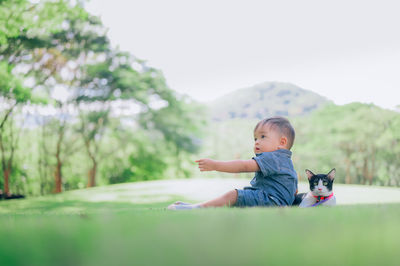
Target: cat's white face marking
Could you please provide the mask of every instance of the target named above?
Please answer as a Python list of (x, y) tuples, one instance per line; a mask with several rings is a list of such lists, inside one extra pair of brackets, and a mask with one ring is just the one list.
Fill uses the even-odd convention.
[(319, 179), (318, 182), (319, 183), (315, 186), (313, 191), (311, 192), (316, 196), (329, 196), (331, 193), (321, 179)]

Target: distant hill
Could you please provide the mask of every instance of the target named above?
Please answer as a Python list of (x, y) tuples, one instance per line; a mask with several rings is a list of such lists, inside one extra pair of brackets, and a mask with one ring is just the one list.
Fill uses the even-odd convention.
[(330, 101), (322, 96), (289, 83), (273, 82), (266, 82), (248, 88), (240, 89), (219, 98), (209, 103), (209, 106), (213, 120), (220, 121), (237, 118), (242, 118), (251, 119), (249, 118), (260, 119), (270, 116), (277, 115), (287, 116), (291, 117), (304, 115), (320, 107)]

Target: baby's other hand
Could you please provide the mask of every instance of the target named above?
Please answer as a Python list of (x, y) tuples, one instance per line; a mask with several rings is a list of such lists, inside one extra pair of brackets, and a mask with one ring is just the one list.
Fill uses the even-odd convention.
[(211, 171), (215, 170), (215, 162), (214, 160), (205, 158), (206, 159), (200, 159), (194, 162), (198, 163), (198, 164), (200, 171)]

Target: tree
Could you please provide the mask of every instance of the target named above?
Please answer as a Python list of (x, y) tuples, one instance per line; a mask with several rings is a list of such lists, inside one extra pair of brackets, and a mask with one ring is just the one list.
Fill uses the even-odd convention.
[[(147, 67), (144, 62), (133, 57), (128, 54), (110, 49), (105, 52), (105, 60), (85, 66), (83, 73), (84, 78), (80, 84), (77, 101), (79, 104), (81, 123), (81, 127), (80, 131), (84, 140), (86, 150), (92, 162), (92, 166), (88, 174), (88, 186), (94, 186), (98, 164), (101, 159), (98, 152), (100, 143), (104, 135), (105, 129), (112, 111), (113, 103), (124, 103), (136, 107), (140, 113), (145, 113), (150, 112), (154, 99), (167, 103), (173, 100), (172, 91), (167, 88), (164, 80), (160, 72), (152, 68)], [(133, 64), (139, 69), (133, 69)]]
[(147, 130), (156, 130), (162, 133), (165, 140), (168, 146), (175, 158), (176, 168), (176, 177), (182, 174), (188, 178), (189, 173), (182, 168), (182, 161), (185, 156), (186, 155), (199, 152), (201, 142), (200, 137), (202, 133), (202, 129), (206, 124), (204, 110), (202, 106), (186, 98), (179, 100), (170, 100), (167, 106), (154, 110), (150, 110), (149, 112), (141, 114), (141, 123)]
[[(31, 2), (22, 0), (15, 1), (3, 0), (0, 4), (0, 99), (2, 102), (0, 109), (4, 114), (0, 119), (0, 145), (2, 153), (2, 167), (4, 178), (4, 192), (9, 194), (9, 176), (12, 170), (13, 160), (18, 138), (12, 137), (7, 146), (4, 142), (5, 126), (7, 121), (12, 115), (13, 110), (20, 104), (36, 100), (32, 97), (31, 88), (23, 86), (23, 82), (33, 71), (35, 67), (26, 63), (30, 61), (32, 48), (42, 45), (37, 40), (37, 36), (56, 30), (61, 26), (61, 22), (64, 16), (54, 16), (55, 12), (62, 14), (67, 6), (65, 2), (61, 1), (57, 3), (47, 2), (43, 2), (39, 4), (32, 4)], [(15, 136), (12, 125), (9, 129), (9, 136)], [(27, 69), (23, 71), (19, 70), (18, 66)]]
[[(47, 49), (42, 52), (48, 55), (46, 67), (47, 72), (52, 73), (52, 79), (46, 81), (45, 85), (49, 90), (49, 95), (54, 95), (53, 100), (62, 117), (58, 119), (58, 124), (57, 133), (58, 137), (55, 148), (55, 152), (56, 162), (54, 175), (55, 181), (55, 192), (58, 193), (62, 191), (62, 167), (67, 156), (75, 150), (71, 148), (74, 142), (69, 141), (71, 145), (65, 146), (65, 133), (68, 127), (71, 126), (71, 115), (68, 110), (70, 106), (77, 106), (77, 99), (79, 96), (77, 89), (80, 85), (82, 65), (93, 59), (107, 47), (108, 41), (104, 34), (103, 26), (99, 20), (86, 14), (82, 10), (78, 10), (78, 12), (64, 21), (64, 29), (50, 36), (47, 41), (49, 45)], [(57, 97), (57, 92), (53, 90), (57, 88), (63, 88), (67, 93), (67, 97)], [(69, 147), (69, 153), (65, 148)]]
[(96, 176), (99, 162), (100, 158), (104, 158), (104, 156), (100, 156), (99, 152), (100, 150), (100, 142), (103, 138), (104, 132), (108, 123), (109, 113), (110, 111), (109, 108), (103, 111), (96, 111), (88, 112), (85, 114), (82, 110), (80, 113), (80, 118), (81, 126), (79, 130), (83, 139), (86, 151), (91, 161), (92, 165), (88, 173), (88, 178), (87, 187), (94, 187), (96, 184)]
[(334, 167), (343, 175), (338, 174), (336, 180), (340, 182), (364, 184), (395, 184), (398, 176), (395, 172), (400, 169), (397, 162), (398, 156), (398, 141), (399, 137), (397, 133), (400, 129), (399, 117), (398, 113), (389, 110), (385, 110), (371, 104), (352, 103), (342, 106), (330, 105), (314, 113), (310, 116), (296, 121), (295, 127), (297, 132), (294, 155), (296, 164), (302, 168), (318, 168), (322, 171)]
[[(99, 19), (88, 14), (83, 8), (81, 2), (72, 5), (67, 1), (41, 1), (36, 4), (29, 1), (0, 1), (0, 27), (7, 29), (0, 32), (0, 98), (1, 102), (0, 141), (4, 162), (9, 159), (13, 160), (18, 142), (16, 127), (11, 126), (13, 112), (19, 106), (31, 105), (37, 103), (46, 103), (56, 108), (56, 114), (50, 119), (43, 117), (36, 119), (41, 128), (40, 144), (37, 148), (39, 156), (36, 162), (41, 182), (40, 193), (46, 193), (49, 183), (45, 176), (51, 171), (54, 178), (54, 192), (61, 192), (65, 183), (63, 170), (77, 150), (85, 150), (90, 161), (87, 186), (94, 186), (99, 167), (104, 159), (113, 154), (113, 149), (104, 149), (102, 141), (113, 136), (109, 121), (120, 119), (116, 113), (119, 105), (130, 105), (134, 110), (130, 119), (137, 125), (132, 134), (157, 133), (157, 144), (169, 146), (176, 159), (178, 170), (182, 152), (191, 153), (197, 150), (197, 131), (199, 127), (197, 116), (193, 114), (199, 107), (194, 108), (194, 104), (176, 95), (167, 85), (161, 72), (146, 65), (144, 61), (112, 48), (105, 34), (106, 30)], [(136, 142), (132, 144), (137, 146), (128, 156), (130, 164), (135, 165), (135, 170), (132, 175), (146, 174), (155, 165), (149, 163), (145, 166), (142, 162), (151, 157), (153, 151)], [(158, 164), (168, 167), (163, 158)], [(3, 163), (3, 165), (13, 165), (13, 163)], [(150, 125), (157, 123), (156, 128)], [(81, 136), (78, 141), (75, 136)]]

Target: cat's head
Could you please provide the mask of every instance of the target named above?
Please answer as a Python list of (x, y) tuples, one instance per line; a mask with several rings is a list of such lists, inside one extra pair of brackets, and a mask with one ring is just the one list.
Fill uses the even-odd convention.
[(309, 182), (310, 186), (310, 190), (314, 196), (329, 196), (332, 192), (332, 188), (336, 170), (332, 169), (328, 174), (316, 174), (316, 175), (309, 170), (307, 168), (306, 172)]

